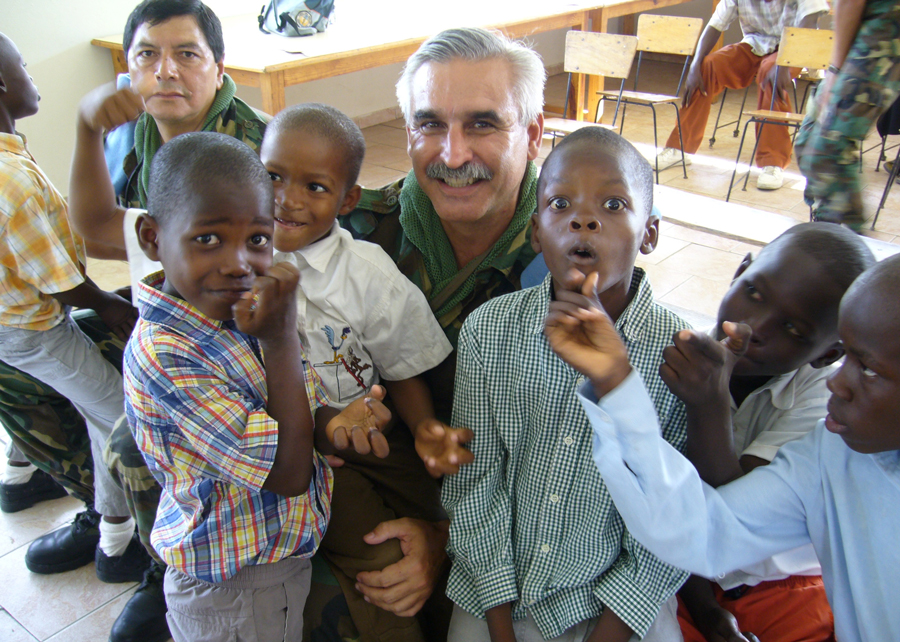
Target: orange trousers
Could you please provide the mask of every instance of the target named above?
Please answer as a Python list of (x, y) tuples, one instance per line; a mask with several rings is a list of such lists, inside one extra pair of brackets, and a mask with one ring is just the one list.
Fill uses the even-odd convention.
[[(697, 152), (703, 140), (712, 102), (723, 89), (745, 89), (756, 79), (759, 87), (757, 109), (770, 109), (772, 97), (772, 85), (762, 82), (775, 64), (777, 52), (761, 57), (754, 54), (748, 44), (741, 43), (727, 46), (706, 56), (701, 64), (701, 73), (706, 92), (705, 97), (699, 90), (695, 92), (688, 106), (679, 109), (685, 153), (693, 154)], [(789, 128), (777, 125), (768, 125), (762, 128), (756, 124), (756, 135), (760, 138), (755, 161), (758, 167), (775, 166), (783, 168), (789, 164), (792, 147)], [(774, 107), (774, 111), (793, 111), (790, 100), (784, 101), (777, 95)], [(677, 125), (668, 138), (666, 147), (680, 149)], [(800, 70), (791, 69), (792, 77), (796, 77)], [(748, 139), (744, 145), (753, 143)]]
[[(835, 642), (833, 615), (828, 603), (821, 576), (792, 576), (786, 579), (761, 583), (748, 589), (737, 599), (729, 600), (719, 585), (712, 583), (716, 599), (721, 606), (735, 616), (742, 631), (753, 632), (762, 642)], [(696, 627), (688, 611), (679, 598), (678, 617), (685, 642), (707, 642)]]

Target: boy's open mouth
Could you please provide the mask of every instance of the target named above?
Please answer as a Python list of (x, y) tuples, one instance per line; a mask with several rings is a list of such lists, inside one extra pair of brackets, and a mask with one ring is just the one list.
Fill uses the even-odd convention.
[(571, 248), (568, 254), (569, 258), (577, 262), (592, 262), (596, 260), (597, 254), (593, 247), (587, 244), (579, 243)]

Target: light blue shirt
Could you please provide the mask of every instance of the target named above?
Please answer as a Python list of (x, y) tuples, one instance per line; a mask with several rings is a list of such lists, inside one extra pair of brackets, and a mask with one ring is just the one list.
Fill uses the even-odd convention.
[(836, 637), (842, 642), (880, 642), (900, 640), (900, 467), (900, 450), (868, 455), (853, 451), (820, 423), (809, 435), (783, 446), (772, 463), (716, 490), (702, 482), (691, 464), (659, 436), (656, 414), (638, 374), (634, 372), (617, 388), (598, 402), (589, 385), (582, 386), (578, 395), (593, 427), (593, 458), (631, 535), (662, 560), (710, 579), (811, 541), (822, 565), (824, 585), (835, 617)]

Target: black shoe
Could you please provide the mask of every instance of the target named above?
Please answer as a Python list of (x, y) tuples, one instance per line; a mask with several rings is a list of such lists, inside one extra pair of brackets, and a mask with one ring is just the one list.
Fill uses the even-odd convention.
[(141, 582), (145, 572), (152, 561), (136, 533), (121, 556), (111, 557), (105, 554), (99, 546), (96, 547), (95, 561), (97, 578), (106, 583)]
[(35, 540), (30, 544), (25, 557), (26, 567), (32, 572), (42, 574), (53, 574), (73, 570), (92, 562), (100, 537), (99, 526), (100, 516), (92, 507), (77, 514), (72, 524), (65, 526)]
[(21, 484), (0, 484), (0, 511), (7, 513), (14, 513), (29, 508), (35, 504), (44, 501), (64, 497), (69, 493), (48, 474), (41, 470), (35, 470), (28, 482)]
[(108, 642), (164, 642), (171, 638), (166, 619), (167, 611), (163, 587), (164, 566), (154, 560), (144, 574), (143, 581), (127, 603), (113, 625)]

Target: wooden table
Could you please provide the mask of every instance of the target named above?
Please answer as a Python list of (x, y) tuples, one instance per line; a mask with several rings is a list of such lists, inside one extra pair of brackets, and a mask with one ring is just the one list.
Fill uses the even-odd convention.
[[(334, 23), (323, 33), (301, 38), (288, 38), (262, 34), (257, 27), (256, 15), (231, 16), (222, 20), (226, 51), (226, 71), (237, 84), (261, 88), (262, 110), (273, 115), (285, 107), (285, 87), (302, 83), (405, 61), (416, 51), (424, 40), (452, 24), (496, 28), (515, 39), (546, 31), (569, 28), (606, 32), (609, 19), (682, 3), (690, 0), (519, 0), (507, 4), (485, 0), (455, 0), (452, 10), (460, 19), (448, 19), (447, 12), (436, 8), (431, 10), (420, 0), (394, 0), (380, 5), (369, 0), (338, 0)], [(110, 49), (115, 73), (127, 72), (127, 61), (122, 44), (122, 35), (93, 39), (92, 45)], [(577, 110), (576, 117), (581, 120), (585, 111), (592, 114), (597, 102), (596, 91), (602, 88), (600, 78), (590, 77), (587, 83), (579, 76), (574, 83), (575, 96), (581, 96), (587, 88), (587, 103), (584, 110)], [(384, 10), (386, 4), (392, 8), (389, 12)]]

